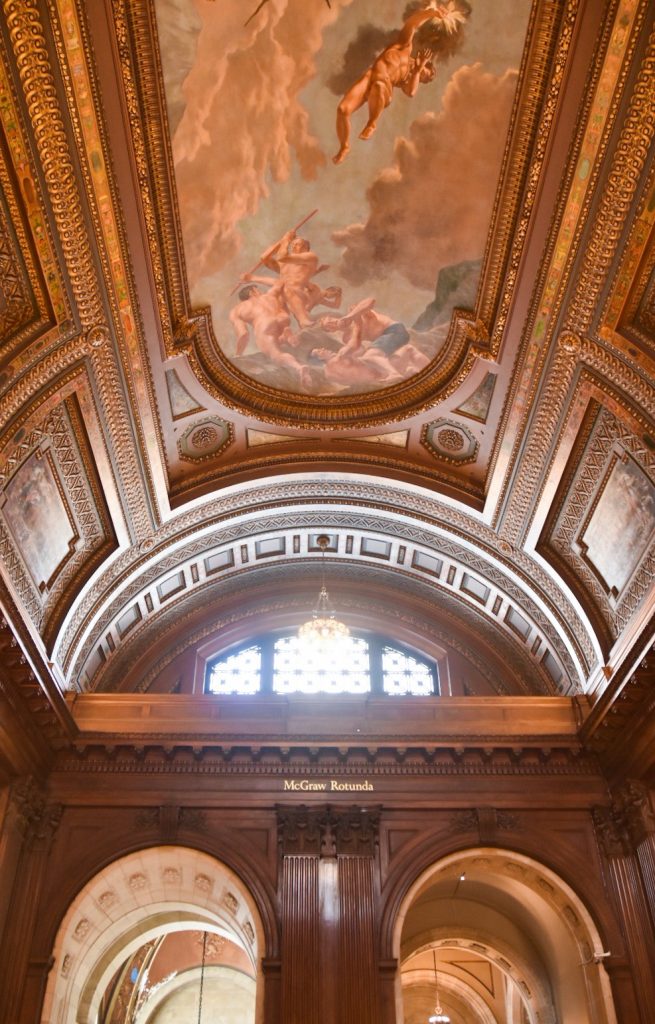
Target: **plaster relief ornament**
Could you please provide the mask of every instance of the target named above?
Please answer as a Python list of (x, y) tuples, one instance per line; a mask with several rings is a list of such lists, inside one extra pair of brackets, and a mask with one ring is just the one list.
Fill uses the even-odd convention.
[[(302, 396), (347, 396), (400, 386), (446, 355), (454, 309), (473, 312), (517, 81), (530, 5), (515, 4), (511, 32), (506, 31), (509, 0), (498, 6), (475, 0), (261, 0), (244, 20), (243, 0), (206, 4), (200, 19), (192, 0), (155, 0), (186, 263), (193, 307), (210, 309), (215, 351), (256, 389), (263, 387)], [(187, 9), (191, 40), (174, 32), (180, 6)], [(367, 145), (350, 145), (354, 130)]]

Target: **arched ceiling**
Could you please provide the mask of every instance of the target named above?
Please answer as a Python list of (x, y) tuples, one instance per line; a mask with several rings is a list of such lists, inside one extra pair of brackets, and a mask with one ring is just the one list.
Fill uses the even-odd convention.
[[(337, 97), (326, 70), (374, 21), (396, 40), (406, 14), (390, 0), (374, 10), (369, 0), (306, 4), (307, 36), (297, 36), (292, 0), (266, 5), (244, 26), (243, 4), (153, 0), (143, 4), (30, 0), (6, 6), (2, 28), (0, 190), (4, 225), (0, 239), (0, 536), (3, 614), (50, 690), (166, 690), (179, 666), (190, 688), (200, 648), (213, 649), (268, 626), (298, 622), (310, 607), (319, 577), (318, 533), (330, 536), (325, 567), (331, 594), (353, 625), (384, 630), (468, 666), (470, 693), (600, 695), (652, 629), (655, 502), (653, 61), (655, 53), (648, 0), (517, 4), (459, 4), (450, 54), (435, 35), (436, 79), (393, 100), (367, 144), (357, 138), (343, 162), (330, 161)], [(319, 205), (299, 234), (333, 263), (303, 280), (306, 323), (285, 280), (282, 249), (256, 270), (287, 334), (278, 336), (271, 312), (226, 293), (281, 225), (298, 223), (312, 195)], [(284, 47), (297, 76), (277, 81), (295, 128), (251, 80), (263, 57)], [(351, 194), (358, 198), (362, 225), (352, 223)], [(463, 256), (465, 225), (475, 259)], [(386, 190), (401, 181), (403, 202)], [(323, 301), (322, 319), (308, 306)]]

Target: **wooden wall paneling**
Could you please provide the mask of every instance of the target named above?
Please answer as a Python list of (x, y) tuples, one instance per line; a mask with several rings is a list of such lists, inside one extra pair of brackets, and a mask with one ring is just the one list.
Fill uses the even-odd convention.
[(377, 985), (375, 928), (376, 920), (376, 901), (374, 881), (374, 862), (372, 857), (348, 856), (338, 858), (339, 917), (338, 979), (339, 1001), (338, 1024), (351, 1024), (356, 1021), (360, 1024), (378, 1024), (379, 1013)]
[[(632, 968), (633, 978), (639, 1010), (639, 1020), (644, 1024), (650, 1024), (655, 1003), (655, 932), (633, 839), (620, 801), (616, 801), (611, 807), (601, 807), (593, 809), (596, 829), (605, 862), (607, 883), (616, 912), (623, 926), (623, 933)], [(631, 1016), (623, 1016), (619, 1013), (620, 1020), (631, 1020)], [(619, 1006), (620, 991), (614, 991)]]
[(315, 853), (283, 856), (281, 881), (282, 947), (282, 1017), (286, 1024), (323, 1024), (325, 1018), (321, 1015), (320, 998), (320, 969), (326, 952), (321, 947), (319, 932), (319, 858)]
[(629, 780), (617, 791), (612, 810), (618, 826), (622, 827), (635, 853), (650, 915), (654, 935), (655, 933), (655, 816), (652, 803), (652, 793), (646, 785), (636, 780)]
[(281, 885), (282, 929), (282, 999), (284, 1024), (379, 1024), (376, 929), (378, 896), (375, 874), (379, 821), (378, 808), (300, 807), (278, 809), (282, 860)]
[[(30, 962), (30, 951), (51, 845), (62, 814), (62, 806), (49, 803), (46, 794), (30, 780), (18, 782), (12, 789), (9, 812), (5, 817), (3, 829), (7, 828), (7, 844), (4, 852), (10, 869), (14, 868), (4, 927), (0, 940), (0, 1021), (35, 1024), (43, 998), (48, 968), (48, 961)], [(3, 860), (3, 885), (5, 879)]]
[(281, 960), (277, 958), (266, 958), (262, 958), (262, 971), (264, 979), (264, 1024), (283, 1024), (283, 1019), (281, 1014), (282, 1002), (282, 983)]

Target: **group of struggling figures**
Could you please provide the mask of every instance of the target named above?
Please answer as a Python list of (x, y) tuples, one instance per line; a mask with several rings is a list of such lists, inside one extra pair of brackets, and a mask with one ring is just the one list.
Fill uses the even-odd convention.
[[(308, 241), (297, 234), (298, 230), (316, 211), (290, 231), (264, 253), (254, 270), (242, 276), (238, 305), (231, 310), (230, 318), (236, 334), (236, 356), (243, 356), (251, 336), (257, 349), (273, 363), (293, 372), (305, 390), (314, 389), (314, 369), (320, 368), (325, 381), (340, 387), (382, 385), (403, 379), (420, 370), (429, 360), (411, 341), (407, 327), (376, 310), (374, 298), (366, 298), (351, 306), (345, 314), (313, 315), (317, 305), (337, 311), (341, 304), (341, 289), (334, 286), (321, 288), (313, 278), (328, 268), (319, 262)], [(412, 54), (415, 35), (422, 25), (435, 20), (447, 35), (456, 31), (466, 16), (452, 0), (442, 4), (433, 0), (424, 8), (410, 12), (398, 34), (344, 95), (337, 109), (337, 134), (340, 147), (333, 160), (338, 164), (344, 160), (350, 148), (351, 116), (368, 103), (368, 119), (359, 137), (368, 140), (375, 131), (380, 116), (392, 100), (395, 87), (413, 98), (420, 84), (432, 81), (435, 75), (432, 50), (424, 49)], [(307, 337), (329, 342), (311, 348), (304, 363), (294, 351)], [(261, 266), (273, 271), (276, 276), (257, 273)]]

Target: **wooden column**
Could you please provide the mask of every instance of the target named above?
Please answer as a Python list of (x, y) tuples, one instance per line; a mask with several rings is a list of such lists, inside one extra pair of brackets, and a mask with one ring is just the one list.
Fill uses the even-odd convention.
[(337, 973), (333, 981), (339, 993), (337, 1024), (376, 1024), (379, 1020), (379, 1001), (376, 947), (376, 896), (375, 875), (379, 814), (356, 810), (342, 815), (337, 824), (337, 852), (339, 905)]
[(281, 859), (280, 900), (282, 915), (282, 1021), (289, 1024), (379, 1024), (378, 967), (376, 957), (376, 926), (377, 914), (375, 874), (379, 815), (366, 809), (300, 808), (278, 808)]
[(30, 961), (30, 951), (37, 911), (51, 843), (62, 813), (61, 806), (49, 804), (45, 793), (29, 778), (13, 784), (3, 830), (3, 889), (5, 882), (5, 861), (13, 875), (13, 884), (9, 883), (10, 896), (6, 907), (5, 925), (0, 944), (0, 1020), (13, 1024), (36, 1024), (50, 964)]
[(278, 819), (281, 860), (280, 888), (282, 961), (281, 974), (282, 1020), (287, 1024), (321, 1024), (320, 1007), (320, 965), (321, 955), (319, 925), (319, 866), (321, 835), (316, 813), (301, 807), (292, 809), (278, 808)]
[[(635, 995), (642, 1024), (651, 1024), (655, 1002), (655, 931), (637, 847), (643, 842), (635, 842), (639, 835), (636, 823), (634, 791), (628, 788), (618, 792), (610, 808), (594, 808), (594, 819), (597, 833), (605, 859), (609, 884), (618, 917), (622, 924), (633, 973)], [(620, 1002), (621, 994), (626, 995), (626, 979), (622, 976), (621, 992), (615, 991), (620, 1020), (634, 1019), (634, 1012)]]
[(646, 895), (652, 923), (655, 932), (655, 818), (651, 793), (645, 785), (636, 781), (628, 781), (620, 792), (620, 797), (628, 830), (637, 855), (643, 885)]

